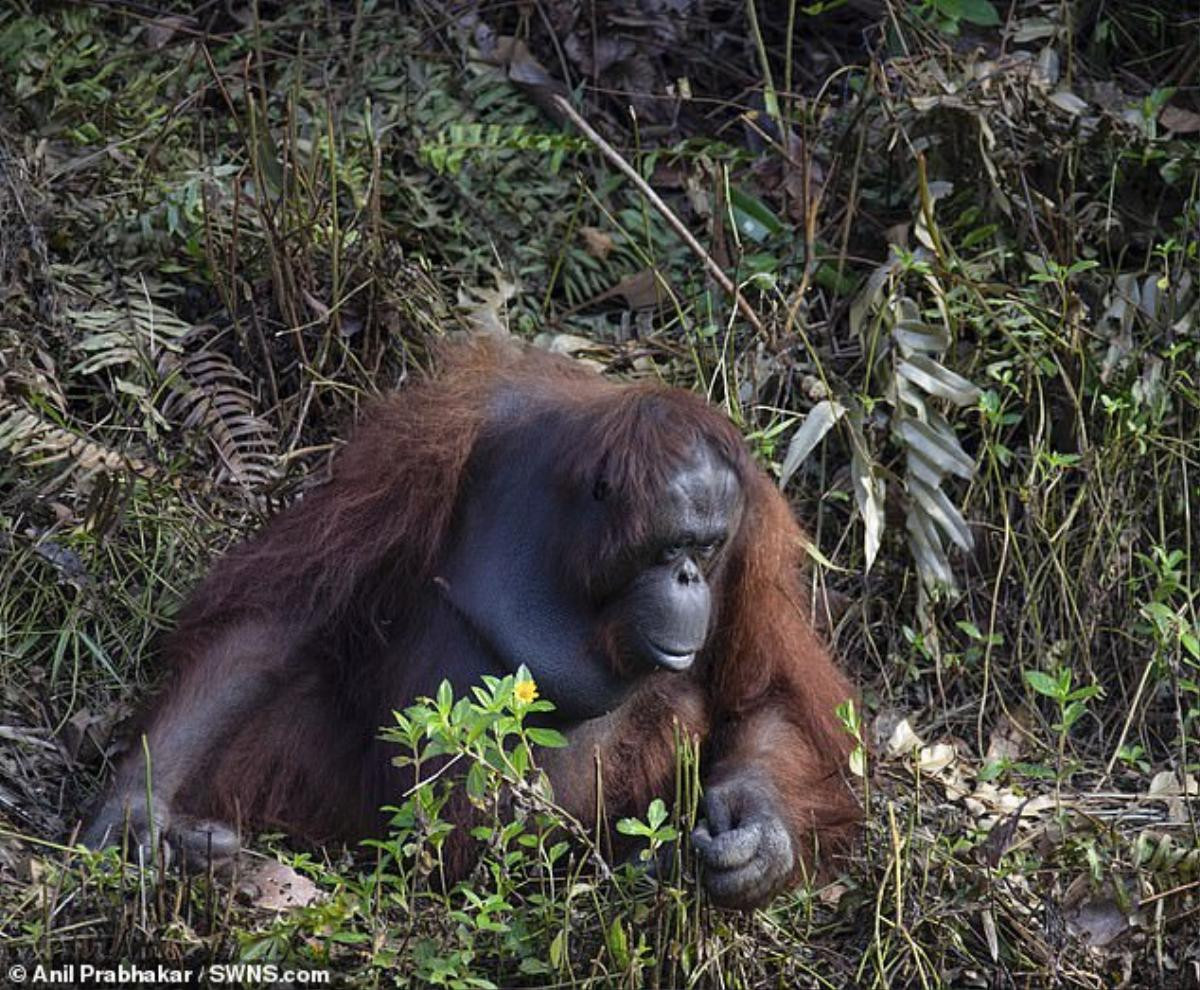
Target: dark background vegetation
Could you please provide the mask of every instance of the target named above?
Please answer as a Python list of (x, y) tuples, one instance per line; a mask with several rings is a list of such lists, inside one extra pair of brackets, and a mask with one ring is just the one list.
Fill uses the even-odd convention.
[[(349, 985), (1033, 987), (1200, 986), (1200, 850), (1195, 819), (1200, 736), (1197, 516), (1200, 512), (1200, 19), (1194, 4), (942, 0), (830, 3), (670, 0), (498, 3), (254, 2), (40, 4), (19, 0), (0, 9), (0, 928), (2, 961), (253, 959), (330, 969)], [(749, 918), (714, 911), (700, 900), (683, 854), (662, 880), (573, 866), (558, 887), (544, 834), (531, 824), (458, 891), (439, 890), (422, 858), (297, 848), (267, 836), (256, 848), (312, 890), (280, 914), (259, 883), (148, 873), (67, 846), (120, 738), (114, 729), (159, 676), (154, 643), (212, 557), (325, 475), (331, 455), (369, 397), (420, 375), (435, 338), (512, 333), (630, 378), (652, 377), (705, 392), (737, 422), (814, 534), (814, 609), (860, 686), (873, 754), (861, 784), (869, 824), (860, 850), (825, 878)], [(562, 116), (563, 94), (699, 240), (702, 258), (639, 188)], [(411, 846), (432, 838), (436, 809), (403, 832)], [(677, 801), (669, 821), (686, 833), (689, 800)], [(740, 286), (740, 310), (712, 270)]]

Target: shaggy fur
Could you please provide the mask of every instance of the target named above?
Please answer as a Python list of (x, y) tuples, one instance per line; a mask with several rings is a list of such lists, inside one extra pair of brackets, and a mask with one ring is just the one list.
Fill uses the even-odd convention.
[[(655, 500), (696, 445), (704, 444), (735, 472), (746, 501), (741, 521), (710, 578), (715, 616), (708, 641), (689, 672), (649, 674), (616, 712), (571, 728), (572, 747), (545, 757), (559, 800), (583, 822), (594, 820), (597, 765), (602, 766), (608, 814), (638, 814), (673, 785), (673, 721), (702, 740), (708, 784), (744, 777), (763, 780), (798, 851), (842, 842), (852, 831), (859, 810), (842, 777), (851, 743), (833, 712), (852, 692), (809, 625), (801, 580), (804, 537), (774, 484), (753, 464), (736, 429), (700, 397), (658, 385), (621, 385), (552, 355), (475, 343), (445, 349), (439, 374), (375, 404), (336, 461), (332, 477), (223, 558), (192, 595), (167, 646), (174, 676), (146, 722), (158, 797), (172, 814), (279, 827), (317, 839), (377, 835), (383, 821), (379, 811), (404, 786), (376, 732), (398, 710), (453, 673), (463, 630), (452, 628), (436, 586), (442, 561), (455, 541), (456, 509), (473, 484), (472, 468), (515, 423), (535, 424), (556, 468), (544, 485), (592, 486), (600, 476), (620, 500), (619, 521), (596, 547), (574, 542), (568, 530), (558, 568), (571, 595), (602, 595), (599, 582), (644, 535)], [(136, 793), (144, 768), (136, 751), (119, 773), (115, 791)], [(802, 853), (789, 880), (807, 867)]]

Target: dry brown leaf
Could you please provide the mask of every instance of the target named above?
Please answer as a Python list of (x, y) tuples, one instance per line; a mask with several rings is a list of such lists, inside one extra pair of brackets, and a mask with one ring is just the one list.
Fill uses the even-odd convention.
[(86, 763), (97, 763), (103, 758), (112, 733), (112, 717), (99, 716), (85, 708), (79, 710), (63, 724), (58, 735), (59, 740), (71, 759)]
[(465, 318), (475, 332), (503, 336), (508, 336), (507, 303), (516, 296), (519, 290), (519, 285), (496, 272), (496, 288), (489, 288), (472, 286), (458, 289), (457, 307), (464, 313)]
[(1182, 784), (1174, 772), (1164, 771), (1154, 774), (1148, 789), (1148, 797), (1166, 802), (1168, 820), (1178, 823), (1189, 821), (1189, 811), (1187, 798), (1194, 798), (1200, 791), (1196, 778), (1191, 775), (1186, 776)]
[(573, 334), (544, 332), (537, 335), (533, 342), (535, 347), (554, 353), (570, 357), (587, 366), (603, 372), (607, 360), (611, 359), (612, 349), (586, 338)]
[(999, 943), (994, 915), (990, 909), (983, 909), (981, 913), (981, 919), (990, 957), (994, 963), (999, 957)]
[(242, 891), (253, 906), (267, 910), (282, 910), (310, 905), (320, 896), (320, 891), (313, 882), (285, 864), (272, 860), (262, 860), (255, 863), (242, 873)]
[[(1120, 906), (1110, 885), (1106, 883), (1101, 890), (1096, 890), (1089, 875), (1081, 875), (1070, 884), (1063, 898), (1064, 916), (1070, 930), (1094, 949), (1107, 945), (1132, 928), (1129, 916)], [(1132, 900), (1136, 901), (1136, 895), (1132, 895)]]
[(1076, 116), (1088, 110), (1088, 103), (1076, 94), (1068, 90), (1058, 90), (1048, 97), (1050, 103), (1067, 113)]
[(990, 763), (1005, 760), (1014, 761), (1020, 759), (1023, 751), (1023, 736), (1020, 728), (1008, 715), (1004, 715), (998, 721), (990, 737), (984, 762)]
[(694, 177), (694, 173), (683, 165), (658, 161), (655, 165), (654, 169), (649, 178), (650, 185), (656, 190), (669, 189), (681, 189), (690, 184)]
[(560, 121), (564, 118), (554, 101), (555, 96), (569, 97), (569, 92), (561, 82), (551, 76), (538, 60), (534, 57), (522, 40), (509, 36), (499, 36), (496, 40), (493, 56), (503, 67), (506, 77), (536, 103), (540, 109), (553, 119)]
[(631, 39), (609, 36), (587, 37), (578, 33), (571, 33), (564, 42), (564, 49), (572, 61), (587, 76), (598, 76), (635, 53), (636, 47)]
[(902, 754), (920, 748), (923, 742), (907, 718), (903, 718), (894, 724), (885, 742), (885, 752), (892, 754)]
[(1177, 134), (1184, 134), (1200, 132), (1200, 114), (1179, 107), (1167, 105), (1160, 113), (1158, 121), (1161, 125)]
[(1099, 899), (1080, 903), (1075, 909), (1067, 914), (1067, 923), (1075, 934), (1081, 937), (1092, 947), (1100, 947), (1110, 943), (1130, 928), (1125, 913), (1121, 911), (1116, 902), (1110, 899)]
[(958, 759), (956, 748), (946, 742), (920, 748), (918, 759), (918, 764), (923, 773), (934, 774), (948, 767)]
[(582, 226), (579, 231), (584, 243), (586, 251), (592, 256), (602, 261), (606, 259), (616, 245), (612, 236), (599, 228), (590, 226)]
[(1011, 815), (997, 820), (993, 825), (986, 839), (979, 847), (980, 854), (987, 865), (994, 867), (998, 865), (1004, 853), (1010, 846), (1019, 826), (1021, 814), (1031, 799), (1026, 798)]
[(646, 309), (657, 305), (664, 300), (666, 294), (654, 269), (647, 268), (622, 279), (615, 285), (581, 304), (575, 308), (581, 309), (594, 305), (615, 296), (620, 296), (631, 310)]
[(166, 15), (147, 21), (142, 35), (142, 39), (150, 49), (160, 49), (170, 42), (180, 30), (190, 33), (198, 32), (199, 28), (198, 22), (190, 16), (173, 15)]
[(822, 887), (818, 895), (818, 899), (827, 907), (836, 908), (844, 895), (849, 891), (846, 885), (838, 883), (831, 883)]

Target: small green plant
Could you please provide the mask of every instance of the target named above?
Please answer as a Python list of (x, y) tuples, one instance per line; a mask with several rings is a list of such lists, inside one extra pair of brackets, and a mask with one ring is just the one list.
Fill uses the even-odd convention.
[(1139, 744), (1131, 744), (1118, 747), (1117, 758), (1129, 769), (1147, 775), (1151, 769), (1151, 765), (1147, 759), (1144, 747)]
[(959, 34), (963, 23), (986, 27), (997, 26), (1002, 22), (994, 4), (988, 0), (922, 0), (912, 6), (917, 18), (931, 22), (943, 33), (951, 35)]
[(848, 699), (837, 706), (836, 713), (844, 728), (854, 739), (856, 744), (849, 757), (849, 765), (852, 773), (865, 780), (867, 775), (867, 751), (864, 739), (864, 729), (860, 713), (852, 699)]
[(655, 798), (648, 808), (645, 821), (630, 817), (620, 819), (616, 826), (618, 832), (625, 835), (645, 839), (645, 845), (639, 852), (639, 858), (645, 862), (652, 860), (664, 845), (677, 839), (680, 833), (668, 820), (668, 811), (662, 798)]
[(581, 138), (539, 131), (520, 124), (506, 125), (456, 122), (451, 124), (433, 140), (420, 145), (421, 158), (437, 173), (457, 175), (468, 162), (489, 154), (502, 157), (513, 152), (526, 152), (550, 156), (546, 168), (551, 175), (558, 172), (566, 155), (590, 150), (588, 143)]
[[(289, 926), (284, 941), (311, 940), (316, 925), (336, 928), (340, 942), (370, 949), (372, 967), (399, 967), (424, 985), (479, 990), (531, 978), (566, 981), (585, 958), (639, 986), (653, 972), (665, 983), (681, 979), (682, 947), (687, 945), (691, 898), (685, 895), (681, 836), (690, 831), (698, 797), (698, 762), (691, 741), (680, 739), (676, 806), (655, 798), (642, 818), (625, 817), (616, 823), (617, 833), (642, 841), (638, 852), (615, 870), (601, 860), (599, 837), (557, 805), (537, 758), (539, 748), (562, 747), (567, 740), (554, 729), (528, 724), (531, 716), (553, 711), (524, 667), (514, 675), (486, 678), (466, 696), (457, 698), (446, 681), (433, 696), (398, 712), (381, 737), (399, 745), (394, 763), (411, 771), (414, 783), (391, 810), (390, 837), (365, 843), (376, 850), (377, 862), (352, 885), (344, 876), (328, 878), (359, 908), (341, 912), (335, 920), (311, 912)], [(452, 883), (451, 856), (462, 857), (461, 843), (472, 842), (475, 865), (469, 877)], [(473, 808), (473, 825), (465, 836), (451, 820), (459, 818), (463, 799)], [(659, 882), (645, 884), (647, 862), (655, 865)]]
[(990, 649), (1003, 645), (1003, 636), (997, 633), (985, 634), (973, 623), (963, 620), (955, 622), (956, 627), (968, 638), (969, 644), (962, 654), (962, 663), (970, 668), (982, 661)]
[[(1151, 669), (1159, 679), (1171, 679), (1173, 670), (1178, 672), (1175, 682), (1181, 698), (1179, 734), (1185, 754), (1197, 745), (1196, 727), (1200, 722), (1200, 627), (1195, 610), (1198, 595), (1191, 585), (1191, 568), (1188, 556), (1178, 549), (1168, 550), (1161, 546), (1152, 546), (1148, 554), (1136, 554), (1143, 571), (1129, 582), (1133, 593), (1150, 598), (1140, 606), (1139, 613), (1143, 620), (1142, 631), (1148, 634), (1153, 645)], [(1188, 769), (1194, 768), (1197, 762), (1193, 759), (1186, 762)]]
[(1073, 686), (1073, 673), (1067, 665), (1061, 665), (1051, 674), (1039, 670), (1025, 669), (1023, 673), (1027, 684), (1037, 693), (1054, 701), (1058, 709), (1059, 719), (1052, 726), (1057, 735), (1057, 779), (1059, 783), (1071, 774), (1065, 765), (1065, 750), (1067, 738), (1072, 728), (1087, 711), (1087, 701), (1103, 693), (1103, 687), (1095, 684), (1078, 687)]

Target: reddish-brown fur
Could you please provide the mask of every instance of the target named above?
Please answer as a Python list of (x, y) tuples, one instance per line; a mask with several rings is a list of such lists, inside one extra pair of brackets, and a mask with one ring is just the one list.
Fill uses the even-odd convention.
[[(173, 813), (284, 827), (315, 838), (356, 837), (379, 832), (379, 806), (397, 800), (389, 749), (373, 737), (390, 712), (429, 692), (456, 661), (430, 641), (425, 618), (471, 452), (487, 443), (497, 395), (552, 403), (562, 476), (585, 485), (595, 474), (597, 452), (608, 451), (603, 474), (632, 499), (624, 531), (614, 535), (600, 555), (618, 554), (647, 522), (646, 507), (696, 440), (705, 442), (735, 469), (745, 491), (745, 512), (714, 588), (715, 629), (690, 673), (650, 675), (615, 713), (576, 728), (570, 749), (546, 755), (558, 798), (583, 822), (594, 816), (596, 754), (603, 769), (609, 814), (641, 813), (652, 796), (665, 795), (673, 780), (673, 720), (702, 739), (708, 782), (756, 773), (772, 783), (796, 848), (842, 843), (852, 831), (859, 810), (843, 778), (851, 743), (833, 710), (853, 693), (811, 628), (801, 576), (805, 539), (776, 487), (753, 465), (735, 428), (698, 396), (653, 385), (620, 385), (549, 355), (477, 345), (447, 349), (442, 373), (374, 406), (335, 463), (334, 476), (221, 560), (193, 595), (168, 646), (175, 677), (148, 723), (156, 787)], [(564, 562), (564, 573), (591, 579), (595, 564), (583, 555)], [(118, 790), (144, 770), (134, 758), (118, 777)], [(217, 744), (200, 764), (190, 757), (206, 737)], [(252, 690), (230, 687), (235, 667)]]

